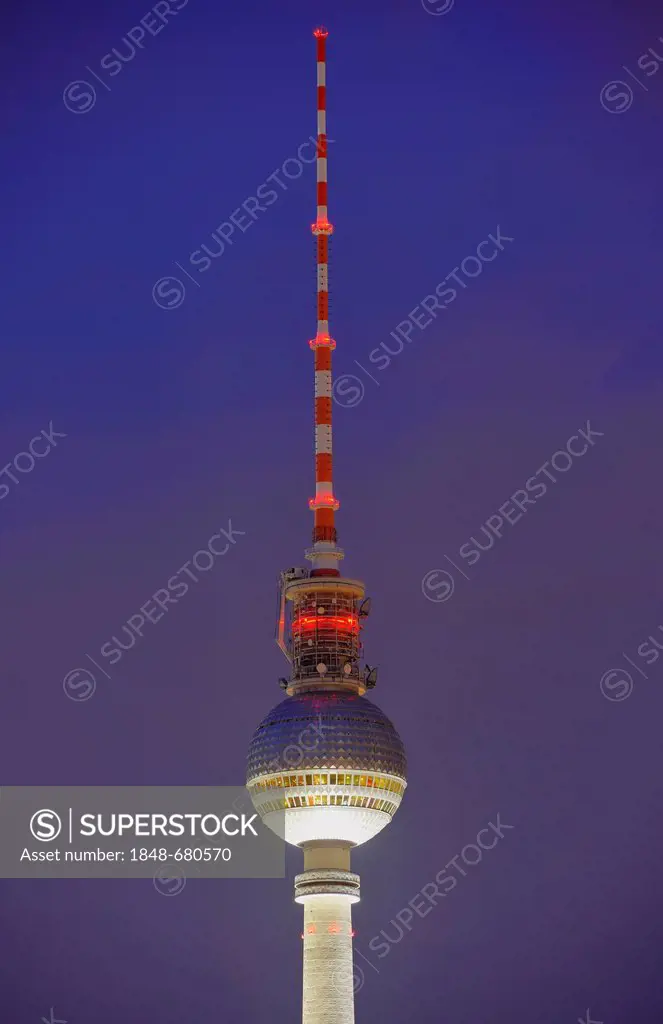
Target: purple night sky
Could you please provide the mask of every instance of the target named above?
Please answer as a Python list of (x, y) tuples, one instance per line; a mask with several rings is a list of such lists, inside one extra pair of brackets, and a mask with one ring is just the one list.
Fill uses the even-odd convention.
[[(332, 334), (336, 339), (335, 472), (344, 571), (366, 581), (374, 606), (364, 637), (367, 661), (381, 668), (373, 699), (395, 723), (409, 752), (409, 789), (393, 824), (352, 858), (363, 883), (356, 911), (357, 1023), (415, 1020), (420, 1024), (573, 1024), (659, 1024), (663, 1016), (661, 878), (663, 660), (649, 636), (663, 644), (661, 201), (663, 98), (663, 10), (653, 2), (424, 0), (325, 3), (206, 0), (109, 4), (9, 2), (3, 21), (2, 223), (4, 232), (0, 512), (3, 614), (0, 781), (4, 785), (237, 785), (243, 783), (247, 744), (260, 719), (283, 697), (277, 681), (288, 667), (273, 642), (275, 584), (279, 570), (302, 563), (311, 532), (314, 279), (315, 166), (290, 179), (299, 149), (315, 131), (315, 24), (328, 25)], [(294, 1023), (301, 1016), (301, 910), (291, 899), (300, 853), (291, 851), (286, 880), (191, 880), (176, 898), (165, 899), (148, 880), (0, 880), (0, 1023), (37, 1024), (51, 1015), (70, 1024)], [(62, 678), (92, 656), (230, 519), (237, 541), (102, 677), (91, 700), (67, 699)], [(512, 829), (474, 867), (462, 862), (453, 890), (398, 934), (401, 911), (497, 816)], [(211, 234), (261, 188), (265, 206), (205, 266), (199, 251), (221, 249)], [(13, 459), (51, 427), (56, 433), (47, 457)], [(132, 51), (126, 36), (142, 20), (161, 26)], [(447, 305), (428, 316), (420, 303), (437, 291)]]

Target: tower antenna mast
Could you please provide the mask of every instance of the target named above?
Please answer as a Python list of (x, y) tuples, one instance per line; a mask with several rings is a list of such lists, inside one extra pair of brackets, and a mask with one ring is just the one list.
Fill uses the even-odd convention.
[(323, 26), (313, 30), (316, 41), (317, 61), (317, 217), (311, 228), (316, 244), (317, 288), (317, 334), (309, 343), (314, 353), (315, 367), (315, 453), (316, 487), (315, 497), (309, 500), (309, 506), (314, 513), (313, 547), (306, 555), (313, 565), (312, 576), (339, 576), (337, 562), (344, 556), (336, 543), (335, 513), (339, 507), (333, 489), (332, 422), (332, 352), (336, 346), (329, 329), (329, 241), (334, 229), (328, 218), (328, 198), (326, 100), (326, 43), (328, 32)]

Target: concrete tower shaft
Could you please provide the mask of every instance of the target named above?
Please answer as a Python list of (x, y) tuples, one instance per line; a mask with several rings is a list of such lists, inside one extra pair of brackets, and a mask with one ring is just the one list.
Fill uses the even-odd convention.
[(343, 894), (329, 893), (299, 899), (304, 905), (302, 1015), (302, 1024), (354, 1024), (353, 963), (351, 909), (352, 897)]
[(303, 1024), (354, 1024), (354, 1001), (351, 905), (359, 901), (359, 876), (350, 871), (350, 850), (341, 844), (311, 843), (304, 847), (304, 872), (295, 878), (295, 901), (304, 905), (303, 957)]

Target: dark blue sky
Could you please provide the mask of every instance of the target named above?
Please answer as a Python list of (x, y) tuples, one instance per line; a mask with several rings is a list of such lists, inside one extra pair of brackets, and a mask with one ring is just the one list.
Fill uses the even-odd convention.
[[(338, 526), (349, 575), (366, 579), (375, 606), (365, 637), (368, 661), (381, 667), (374, 698), (399, 728), (409, 754), (410, 786), (394, 824), (353, 859), (363, 879), (355, 948), (374, 960), (357, 995), (357, 1022), (416, 1018), (422, 1024), (572, 1024), (589, 1009), (595, 1021), (660, 1022), (662, 662), (649, 665), (636, 650), (661, 624), (661, 178), (663, 95), (663, 16), (653, 3), (531, 4), (460, 0), (438, 17), (416, 0), (370, 4), (191, 0), (114, 75), (101, 63), (150, 9), (132, 0), (11, 5), (3, 21), (2, 246), (2, 466), (51, 424), (66, 437), (30, 472), (18, 473), (0, 502), (3, 630), (0, 780), (4, 784), (239, 784), (252, 730), (281, 695), (276, 681), (286, 667), (272, 641), (275, 579), (280, 569), (300, 563), (312, 529), (306, 502), (313, 490), (311, 337), (315, 328), (312, 164), (193, 282), (178, 269), (279, 168), (315, 130), (314, 24), (328, 24), (332, 324), (337, 375), (356, 374), (365, 392), (354, 406), (334, 405)], [(164, 899), (148, 881), (1, 881), (0, 1020), (29, 1024), (54, 1013), (71, 1024), (297, 1020), (300, 1013), (301, 910), (292, 903), (293, 852), (286, 881), (191, 881), (175, 899)], [(117, 631), (228, 520), (246, 535), (111, 671), (88, 702), (67, 700), (61, 680)], [(381, 961), (368, 946), (496, 813), (515, 828)], [(459, 562), (459, 549), (587, 421), (604, 435), (470, 568)], [(369, 359), (395, 328), (498, 227), (513, 240), (381, 371)], [(628, 700), (606, 700), (598, 684), (606, 671), (622, 667), (635, 678)], [(456, 590), (448, 601), (425, 600), (421, 580), (431, 570), (452, 571)], [(152, 299), (156, 281), (179, 276), (187, 289), (178, 308), (162, 309)], [(67, 108), (62, 93), (79, 79), (95, 85), (95, 103), (80, 113)], [(647, 73), (637, 61), (651, 46), (661, 57)], [(89, 102), (81, 85), (67, 93), (70, 107)]]

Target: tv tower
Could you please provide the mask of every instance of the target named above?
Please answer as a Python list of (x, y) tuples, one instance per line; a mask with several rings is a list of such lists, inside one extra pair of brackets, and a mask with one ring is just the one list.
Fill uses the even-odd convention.
[(309, 343), (315, 357), (315, 495), (308, 503), (314, 514), (312, 546), (305, 554), (312, 568), (292, 568), (280, 574), (276, 641), (290, 663), (290, 677), (280, 681), (288, 696), (261, 721), (250, 743), (246, 782), (257, 812), (268, 827), (304, 852), (304, 871), (295, 877), (295, 901), (304, 906), (303, 953), (303, 1024), (354, 1024), (351, 905), (360, 899), (360, 877), (351, 871), (350, 850), (375, 836), (391, 821), (406, 788), (406, 762), (403, 744), (390, 720), (364, 694), (376, 684), (377, 670), (363, 663), (361, 633), (371, 607), (362, 582), (341, 576), (338, 566), (345, 553), (338, 547), (334, 513), (340, 508), (333, 491), (332, 452), (332, 352), (336, 344), (330, 335), (328, 304), (328, 248), (333, 228), (328, 218), (326, 98), (326, 28), (316, 28), (317, 70), (317, 217), (312, 226), (317, 256), (317, 333)]

